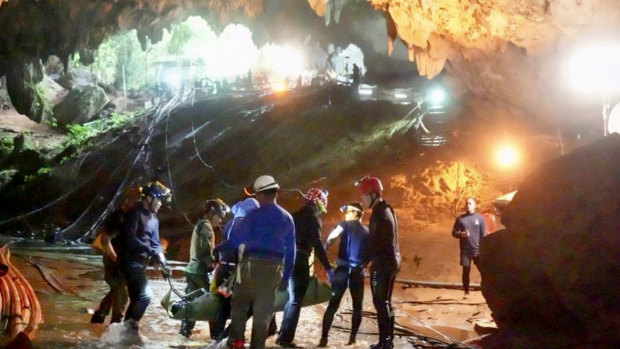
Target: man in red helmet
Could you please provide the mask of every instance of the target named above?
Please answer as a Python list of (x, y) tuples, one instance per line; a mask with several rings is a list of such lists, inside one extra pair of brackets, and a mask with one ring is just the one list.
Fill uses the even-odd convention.
[(300, 314), (303, 299), (309, 284), (310, 277), (309, 272), (309, 257), (313, 249), (317, 257), (323, 265), (330, 281), (333, 275), (325, 250), (321, 242), (321, 236), (322, 222), (320, 216), (326, 212), (328, 191), (324, 189), (312, 188), (304, 196), (306, 203), (302, 208), (292, 214), (295, 225), (295, 234), (296, 252), (293, 273), (289, 280), (288, 292), (290, 298), (285, 306), (281, 328), (276, 344), (286, 348), (296, 347), (294, 340), (296, 329)]
[(369, 250), (371, 287), (373, 302), (377, 312), (380, 341), (369, 348), (374, 349), (393, 349), (394, 320), (394, 312), (391, 304), (391, 300), (394, 282), (400, 266), (400, 255), (399, 251), (397, 221), (393, 210), (387, 202), (382, 198), (383, 188), (380, 180), (376, 177), (366, 176), (355, 183), (361, 195), (361, 200), (364, 206), (372, 209), (369, 227)]

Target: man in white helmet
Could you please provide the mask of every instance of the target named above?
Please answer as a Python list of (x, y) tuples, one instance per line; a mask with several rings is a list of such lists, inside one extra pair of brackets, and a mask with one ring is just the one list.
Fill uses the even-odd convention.
[(244, 333), (249, 309), (253, 310), (253, 323), (251, 339), (251, 348), (261, 349), (265, 347), (268, 328), (272, 315), (276, 289), (285, 290), (292, 270), (295, 253), (295, 228), (292, 216), (276, 203), (278, 192), (280, 187), (273, 177), (265, 175), (257, 178), (254, 183), (253, 188), (260, 207), (247, 214), (241, 224), (239, 233), (231, 237), (231, 244), (236, 248), (242, 247), (243, 254), (238, 266), (239, 277), (234, 286), (231, 314), (231, 328), (228, 345), (233, 348), (243, 348), (245, 341)]

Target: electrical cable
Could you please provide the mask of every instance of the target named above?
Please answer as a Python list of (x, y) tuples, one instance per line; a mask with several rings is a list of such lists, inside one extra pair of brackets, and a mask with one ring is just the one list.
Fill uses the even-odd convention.
[[(169, 118), (171, 111), (175, 109), (171, 107), (171, 109), (167, 111), (165, 123), (165, 145), (166, 163), (168, 175), (170, 183), (170, 188), (173, 193), (175, 191), (174, 186), (173, 180), (170, 168), (170, 165), (168, 149), (168, 124)], [(185, 219), (192, 228), (194, 225), (183, 210), (179, 207), (178, 200), (173, 200), (176, 207), (182, 214)], [(163, 108), (165, 108), (169, 105), (174, 101), (178, 100), (178, 96), (176, 96)]]

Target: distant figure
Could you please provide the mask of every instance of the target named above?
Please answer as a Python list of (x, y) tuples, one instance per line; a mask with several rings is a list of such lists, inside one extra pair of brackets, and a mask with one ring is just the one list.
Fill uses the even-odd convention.
[(464, 298), (467, 298), (469, 294), (471, 263), (473, 261), (477, 268), (480, 254), (479, 249), (480, 241), (486, 234), (486, 226), (484, 218), (480, 215), (475, 213), (476, 203), (473, 197), (468, 197), (466, 201), (466, 213), (458, 217), (455, 222), (452, 232), (453, 237), (460, 239), (460, 263), (463, 268), (462, 279), (464, 290)]
[(93, 314), (90, 321), (92, 323), (104, 323), (106, 316), (112, 311), (111, 323), (120, 322), (122, 321), (128, 298), (126, 288), (125, 281), (118, 260), (118, 256), (120, 248), (117, 237), (123, 225), (127, 213), (135, 208), (140, 197), (140, 193), (139, 188), (130, 187), (125, 189), (121, 195), (121, 202), (119, 206), (104, 222), (101, 234), (101, 242), (104, 253), (103, 259), (104, 271), (104, 280), (109, 285), (110, 289), (101, 302), (98, 308)]
[(379, 330), (379, 343), (370, 346), (370, 349), (393, 349), (395, 315), (391, 302), (393, 288), (396, 276), (399, 270), (401, 260), (398, 241), (398, 229), (396, 217), (392, 208), (383, 198), (383, 187), (381, 182), (377, 177), (366, 176), (355, 183), (361, 195), (361, 200), (364, 206), (372, 209), (369, 227), (369, 249), (371, 290), (373, 297), (373, 302), (376, 310)]
[(353, 82), (354, 86), (355, 86), (359, 85), (361, 78), (361, 71), (358, 65), (354, 63), (353, 66)]
[[(213, 271), (216, 260), (213, 253), (215, 246), (215, 235), (214, 228), (220, 225), (221, 222), (226, 216), (229, 211), (229, 207), (220, 199), (213, 199), (205, 201), (204, 212), (202, 219), (195, 226), (192, 233), (190, 248), (190, 260), (185, 269), (186, 283), (186, 294), (201, 288), (209, 289), (209, 273)], [(195, 321), (187, 320), (182, 320), (180, 334), (185, 337), (189, 338), (195, 325)], [(215, 324), (210, 323), (210, 334), (212, 338), (215, 338), (223, 328), (221, 329)]]
[(356, 336), (362, 320), (362, 307), (364, 292), (364, 268), (368, 261), (368, 246), (369, 233), (368, 228), (362, 224), (363, 207), (359, 202), (353, 202), (341, 207), (340, 211), (345, 214), (345, 220), (340, 222), (329, 235), (326, 242), (326, 247), (340, 236), (340, 242), (336, 267), (332, 283), (332, 295), (323, 318), (322, 335), (319, 347), (326, 347), (328, 342), (328, 336), (335, 314), (339, 307), (342, 298), (347, 288), (350, 290), (353, 309), (351, 329), (348, 345), (356, 344)]
[(249, 89), (247, 90), (252, 90), (253, 86), (253, 76), (252, 71), (253, 70), (249, 69), (247, 74), (246, 87)]
[(242, 255), (238, 267), (238, 278), (235, 283), (232, 299), (231, 324), (230, 334), (227, 345), (236, 349), (244, 348), (245, 338), (245, 327), (249, 310), (253, 312), (253, 322), (251, 338), (251, 348), (263, 349), (265, 345), (269, 323), (272, 318), (276, 289), (285, 290), (292, 270), (295, 253), (295, 227), (291, 215), (276, 203), (278, 192), (280, 187), (273, 177), (265, 175), (257, 178), (254, 183), (253, 188), (260, 207), (247, 214), (241, 224), (239, 233), (232, 238), (232, 244)]
[(334, 275), (328, 260), (325, 250), (321, 242), (321, 236), (322, 222), (320, 216), (326, 213), (328, 192), (324, 189), (312, 188), (304, 195), (305, 203), (303, 207), (292, 214), (295, 225), (295, 237), (296, 251), (293, 272), (289, 280), (288, 289), (289, 297), (284, 309), (283, 318), (279, 335), (275, 343), (285, 348), (296, 347), (294, 339), (304, 296), (308, 288), (310, 277), (310, 267), (309, 260), (312, 250), (324, 268), (330, 281)]

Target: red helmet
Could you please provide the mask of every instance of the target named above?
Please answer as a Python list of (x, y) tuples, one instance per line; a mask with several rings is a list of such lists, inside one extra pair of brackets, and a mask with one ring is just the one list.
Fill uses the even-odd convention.
[(327, 196), (328, 198), (328, 191), (324, 189), (316, 188), (310, 188), (304, 196), (306, 200), (311, 202), (315, 202), (318, 200), (322, 205), (325, 210), (327, 207), (328, 201)]
[(365, 194), (376, 193), (380, 195), (382, 194), (383, 188), (381, 181), (377, 177), (372, 177), (368, 175), (355, 182), (355, 185), (358, 189), (361, 194)]

